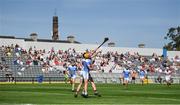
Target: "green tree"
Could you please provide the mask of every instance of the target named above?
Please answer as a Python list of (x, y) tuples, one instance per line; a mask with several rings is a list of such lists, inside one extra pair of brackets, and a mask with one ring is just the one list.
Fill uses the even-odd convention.
[(164, 39), (169, 40), (171, 41), (163, 47), (166, 48), (168, 50), (175, 50), (180, 51), (180, 26), (179, 26), (176, 28), (173, 27), (169, 29), (167, 34), (164, 38)]

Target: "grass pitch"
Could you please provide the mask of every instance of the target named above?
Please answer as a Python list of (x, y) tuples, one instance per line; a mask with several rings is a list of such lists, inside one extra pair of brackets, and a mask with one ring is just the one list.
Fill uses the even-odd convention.
[(79, 104), (94, 104), (92, 105), (99, 104), (180, 104), (180, 85), (176, 84), (177, 85), (170, 85), (172, 86), (168, 87), (165, 85), (153, 85), (151, 84), (142, 86), (140, 85), (131, 85), (126, 89), (123, 85), (117, 84), (97, 84), (97, 88), (98, 90), (102, 95), (102, 97), (98, 97), (93, 95), (93, 92), (91, 87), (89, 87), (89, 98), (84, 98), (80, 95), (76, 98), (74, 98), (74, 94), (71, 90), (71, 85), (69, 84), (60, 83), (50, 84), (20, 84), (16, 83), (18, 84), (0, 84), (0, 104)]

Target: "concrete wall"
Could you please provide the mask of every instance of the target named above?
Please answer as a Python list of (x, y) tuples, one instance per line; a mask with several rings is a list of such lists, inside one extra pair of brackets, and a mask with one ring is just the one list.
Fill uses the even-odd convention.
[(24, 45), (26, 44), (24, 40), (20, 39), (10, 39), (4, 38), (0, 38), (0, 43), (1, 47), (3, 45), (8, 45), (15, 44), (13, 45), (17, 44), (23, 47), (26, 47)]
[(43, 49), (50, 50), (53, 46), (55, 50), (60, 50), (58, 49), (62, 50), (66, 50), (70, 48), (74, 48), (77, 50), (75, 51), (83, 52), (87, 49), (93, 49), (97, 47), (97, 45), (82, 44), (78, 44), (68, 43), (56, 43), (48, 42), (50, 43), (44, 42), (26, 42), (26, 48), (32, 47), (36, 46), (37, 49)]
[[(25, 41), (22, 39), (14, 39), (0, 38), (0, 46), (5, 45), (18, 44), (23, 47), (23, 48), (28, 49), (31, 47), (35, 48), (34, 47), (35, 45), (36, 49), (44, 49), (48, 51), (49, 50), (50, 50), (53, 46), (55, 50), (61, 49), (62, 50), (67, 50), (69, 48), (74, 48), (79, 52), (83, 52), (87, 49), (92, 50), (98, 47), (98, 45), (94, 44), (80, 44), (66, 43), (62, 43), (46, 42), (35, 42)], [(117, 47), (101, 47), (100, 50), (102, 50), (104, 53), (108, 51), (112, 51), (114, 52), (116, 51), (120, 53), (131, 52), (129, 53), (137, 52), (141, 55), (149, 56), (153, 54), (154, 53), (155, 53), (160, 56), (162, 55), (163, 51), (162, 49), (154, 48), (133, 48)], [(168, 51), (167, 55), (171, 58), (177, 55), (180, 56), (180, 51)]]

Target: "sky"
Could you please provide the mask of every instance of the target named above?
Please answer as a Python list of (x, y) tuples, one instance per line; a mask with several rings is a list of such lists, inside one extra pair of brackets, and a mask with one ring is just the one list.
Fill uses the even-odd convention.
[(89, 44), (99, 44), (103, 41), (104, 37), (109, 37), (109, 42), (114, 42), (117, 47), (138, 47), (138, 44), (143, 43), (148, 48), (162, 48), (168, 41), (163, 38), (167, 33), (169, 28), (174, 27), (180, 26), (180, 0), (0, 0), (0, 35), (14, 36), (24, 38), (28, 38), (31, 33), (35, 32), (38, 34), (38, 38), (45, 39), (52, 39), (52, 17), (56, 14), (59, 18), (59, 29), (60, 39), (65, 40), (67, 39), (67, 36), (71, 35), (75, 36), (76, 40), (82, 43)]

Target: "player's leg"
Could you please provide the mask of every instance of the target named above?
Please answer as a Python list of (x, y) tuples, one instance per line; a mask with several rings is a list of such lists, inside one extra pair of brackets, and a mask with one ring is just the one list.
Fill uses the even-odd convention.
[(91, 83), (93, 90), (94, 91), (96, 91), (96, 86), (93, 80), (93, 79), (89, 73), (89, 80)]
[(141, 78), (141, 85), (145, 84), (143, 82), (143, 78)]
[(128, 80), (129, 79), (125, 78), (125, 86), (127, 89), (128, 85)]
[(135, 84), (135, 77), (132, 77), (132, 84)]
[(80, 82), (77, 88), (76, 92), (74, 96), (77, 97), (81, 88), (83, 82), (83, 78), (81, 76)]
[(73, 77), (72, 80), (72, 92), (74, 92), (75, 84), (75, 77)]
[(167, 85), (168, 85), (169, 88), (170, 84), (170, 82), (169, 80)]
[(64, 76), (64, 80), (66, 84), (67, 84), (67, 83), (69, 80), (69, 75), (65, 72), (67, 71), (63, 71)]
[(122, 81), (123, 85), (125, 85), (125, 81), (123, 76)]
[(144, 83), (144, 77), (140, 77), (141, 82), (142, 86)]
[(83, 95), (86, 99), (88, 96), (88, 90), (87, 92), (88, 88), (88, 85), (89, 73), (84, 71), (83, 73), (84, 83), (84, 95)]
[(93, 79), (89, 73), (89, 80), (91, 83), (94, 93), (94, 95), (101, 96), (98, 92), (95, 84)]
[(92, 81), (90, 81), (94, 92), (97, 91), (95, 83)]
[(65, 82), (67, 85), (68, 78), (66, 77), (64, 77)]
[(101, 97), (101, 95), (97, 90), (96, 86), (94, 82), (91, 82), (92, 88), (93, 86), (94, 95), (96, 95), (100, 97)]
[(169, 88), (169, 82), (170, 81), (166, 80), (166, 83)]
[(67, 82), (69, 82), (72, 86), (72, 75), (68, 75), (68, 79)]
[(87, 92), (88, 86), (88, 79), (83, 80), (85, 81), (84, 86), (84, 96), (87, 97), (88, 95), (88, 90)]
[(167, 76), (165, 77), (168, 88), (170, 85), (170, 78), (171, 77)]

